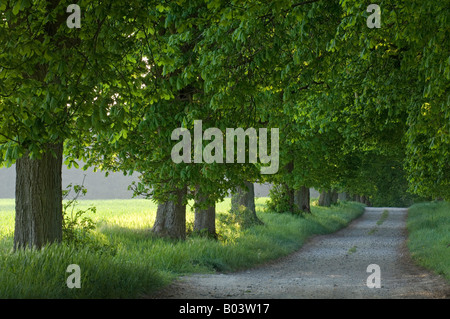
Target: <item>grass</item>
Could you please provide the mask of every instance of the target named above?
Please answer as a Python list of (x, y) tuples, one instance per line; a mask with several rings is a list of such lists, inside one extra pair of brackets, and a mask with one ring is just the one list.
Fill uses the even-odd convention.
[(357, 246), (355, 245), (353, 246), (349, 249), (347, 253), (349, 254), (347, 255), (350, 255), (356, 252), (357, 250)]
[(389, 211), (388, 210), (384, 210), (380, 218), (376, 223), (377, 226), (376, 226), (370, 229), (368, 233), (370, 236), (378, 231), (377, 225), (378, 226), (382, 225), (386, 219), (387, 219), (389, 215)]
[(450, 281), (450, 202), (436, 202), (416, 204), (410, 207), (408, 213), (407, 227), (409, 235), (408, 238), (408, 247), (411, 253), (412, 258), (419, 264), (441, 275)]
[[(91, 216), (95, 221), (97, 226), (92, 236), (93, 245), (81, 247), (65, 244), (51, 245), (39, 251), (26, 250), (12, 253), (14, 225), (14, 200), (0, 200), (0, 298), (138, 298), (152, 293), (169, 283), (178, 276), (193, 273), (205, 273), (234, 271), (251, 267), (283, 256), (298, 249), (311, 235), (331, 233), (346, 226), (349, 222), (363, 213), (363, 205), (350, 202), (329, 208), (313, 206), (311, 214), (304, 217), (290, 214), (281, 214), (265, 211), (265, 198), (259, 198), (256, 203), (258, 216), (265, 224), (242, 229), (236, 224), (230, 223), (227, 216), (230, 205), (229, 199), (217, 204), (217, 231), (220, 235), (218, 240), (209, 239), (191, 235), (184, 241), (175, 241), (153, 237), (149, 230), (153, 224), (156, 214), (156, 205), (148, 200), (80, 200), (78, 208), (85, 209), (91, 205), (97, 206), (97, 213)], [(68, 264), (78, 264), (81, 269), (81, 289), (68, 289), (65, 281), (69, 275), (66, 271)], [(187, 216), (188, 226), (193, 224), (194, 214), (188, 209)]]
[(382, 225), (387, 218), (388, 218), (389, 212), (388, 210), (384, 210), (382, 213), (381, 217), (380, 218), (376, 223), (378, 226)]

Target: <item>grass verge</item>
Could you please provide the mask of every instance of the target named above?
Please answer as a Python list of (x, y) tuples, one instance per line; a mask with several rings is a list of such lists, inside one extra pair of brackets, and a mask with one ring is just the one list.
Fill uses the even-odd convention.
[(379, 226), (383, 224), (386, 219), (387, 219), (389, 215), (389, 211), (388, 210), (384, 210), (382, 213), (381, 217), (380, 218), (380, 219), (375, 223)]
[[(156, 291), (178, 276), (191, 273), (209, 273), (217, 271), (234, 271), (251, 267), (288, 254), (299, 248), (310, 236), (330, 233), (338, 230), (363, 213), (363, 205), (350, 202), (329, 208), (312, 206), (312, 214), (304, 216), (274, 213), (265, 211), (265, 198), (259, 198), (256, 203), (258, 216), (265, 224), (242, 229), (236, 224), (230, 223), (227, 216), (230, 205), (229, 198), (217, 205), (217, 230), (220, 235), (218, 240), (204, 238), (191, 235), (184, 241), (175, 241), (153, 237), (149, 230), (153, 223), (156, 213), (156, 205), (147, 200), (113, 200), (93, 201), (83, 200), (79, 202), (80, 209), (95, 205), (98, 212), (92, 216), (97, 226), (92, 239), (95, 244), (76, 247), (67, 244), (51, 245), (39, 251), (26, 250), (14, 253), (12, 251), (14, 220), (14, 200), (0, 200), (0, 298), (136, 298)], [(72, 274), (65, 272), (69, 264), (78, 264), (81, 270), (81, 289), (67, 289), (66, 280)], [(193, 223), (194, 214), (188, 210), (187, 217), (188, 226)]]
[(408, 213), (407, 227), (409, 235), (408, 238), (408, 246), (412, 257), (418, 264), (444, 276), (450, 283), (450, 202), (433, 202), (416, 204), (410, 207)]

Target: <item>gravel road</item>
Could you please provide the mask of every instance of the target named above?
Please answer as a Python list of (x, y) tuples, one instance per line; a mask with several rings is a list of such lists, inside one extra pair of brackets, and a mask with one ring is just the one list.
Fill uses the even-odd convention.
[[(411, 260), (406, 245), (406, 221), (407, 209), (397, 208), (366, 208), (365, 213), (346, 228), (333, 234), (313, 237), (298, 251), (288, 256), (253, 269), (234, 273), (200, 274), (182, 277), (171, 285), (152, 298), (200, 299), (217, 298), (235, 299), (256, 298), (274, 299), (283, 298), (393, 298), (450, 298), (450, 286), (443, 278), (417, 266)], [(373, 274), (366, 269), (371, 264), (377, 264), (380, 268), (380, 288), (371, 288), (367, 286), (368, 277)], [(382, 213), (388, 209), (388, 214)]]

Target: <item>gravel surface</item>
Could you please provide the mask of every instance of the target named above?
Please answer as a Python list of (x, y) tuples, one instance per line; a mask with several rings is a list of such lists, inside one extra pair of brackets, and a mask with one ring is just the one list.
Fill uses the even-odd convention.
[[(407, 209), (397, 208), (366, 208), (365, 213), (346, 228), (333, 234), (314, 237), (299, 250), (288, 256), (253, 269), (234, 273), (208, 274), (199, 274), (182, 277), (152, 298), (200, 299), (215, 298), (237, 299), (254, 298), (276, 299), (281, 298), (433, 298), (450, 298), (450, 286), (443, 278), (417, 266), (411, 260), (406, 245), (406, 221)], [(372, 273), (366, 271), (369, 264), (377, 264), (380, 268), (381, 288), (368, 288), (367, 282)], [(389, 211), (387, 217), (382, 215), (385, 209)]]

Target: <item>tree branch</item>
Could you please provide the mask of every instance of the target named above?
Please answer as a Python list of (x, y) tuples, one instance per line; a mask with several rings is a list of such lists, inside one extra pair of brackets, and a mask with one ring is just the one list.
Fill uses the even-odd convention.
[(309, 0), (311, 1), (306, 1), (291, 5), (291, 8), (294, 8), (302, 5), (318, 2), (322, 0)]

